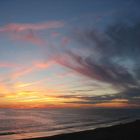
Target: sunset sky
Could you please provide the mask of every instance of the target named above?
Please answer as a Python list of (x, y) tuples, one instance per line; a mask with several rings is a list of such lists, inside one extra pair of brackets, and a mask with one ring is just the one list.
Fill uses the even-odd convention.
[(122, 107), (126, 108), (133, 107), (140, 107), (140, 0), (1, 0), (0, 3), (0, 107), (9, 108), (52, 107)]

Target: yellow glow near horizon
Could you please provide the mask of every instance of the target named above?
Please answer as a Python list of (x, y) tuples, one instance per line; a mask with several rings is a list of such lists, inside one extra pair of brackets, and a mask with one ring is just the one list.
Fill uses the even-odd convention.
[[(21, 91), (13, 94), (9, 94), (5, 95), (1, 101), (1, 105), (5, 105), (13, 107), (13, 106), (18, 108), (23, 107), (28, 107), (26, 108), (35, 107), (42, 107), (46, 106), (45, 107), (53, 105), (56, 106), (61, 106), (66, 105), (68, 101), (71, 102), (81, 101), (81, 99), (73, 98), (69, 98), (69, 100), (66, 98), (64, 98), (57, 96), (44, 95), (39, 92), (33, 91)], [(73, 106), (72, 103), (71, 105)]]
[[(128, 100), (124, 99), (114, 99), (110, 101), (104, 103), (88, 104), (88, 100), (87, 103), (83, 103), (81, 102), (86, 102), (86, 99), (78, 98), (77, 98), (73, 96), (66, 98), (68, 97), (58, 95), (62, 95), (62, 93), (57, 91), (57, 87), (56, 87), (52, 89), (47, 89), (41, 90), (41, 88), (38, 83), (40, 82), (32, 82), (27, 83), (23, 82), (18, 82), (14, 84), (14, 90), (12, 93), (10, 88), (8, 89), (3, 85), (1, 83), (0, 88), (0, 92), (2, 92), (1, 99), (0, 107), (23, 108), (31, 108), (54, 107), (103, 107), (107, 108), (118, 107), (116, 108), (128, 107)], [(95, 95), (101, 94), (101, 91), (96, 91), (96, 93)], [(105, 90), (104, 92), (110, 91), (110, 88)], [(36, 83), (37, 83), (38, 86), (36, 86)], [(64, 93), (63, 93), (64, 95), (66, 94)]]

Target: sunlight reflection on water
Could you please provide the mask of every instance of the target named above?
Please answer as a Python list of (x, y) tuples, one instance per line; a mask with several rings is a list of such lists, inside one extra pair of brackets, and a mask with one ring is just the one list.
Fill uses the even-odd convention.
[(130, 110), (126, 109), (126, 110), (97, 109), (0, 109), (0, 139), (4, 140), (5, 138), (6, 140), (17, 139), (34, 137), (43, 136), (48, 136), (62, 133), (66, 133), (79, 131), (96, 128), (105, 125), (110, 125), (114, 123), (118, 123), (119, 121), (123, 121), (131, 119), (135, 119), (139, 117), (140, 115), (140, 110)]

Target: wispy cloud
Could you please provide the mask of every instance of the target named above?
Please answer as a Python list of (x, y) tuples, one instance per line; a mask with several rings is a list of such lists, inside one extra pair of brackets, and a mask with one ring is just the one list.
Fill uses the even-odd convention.
[(18, 70), (16, 70), (13, 72), (11, 74), (12, 80), (13, 78), (17, 78), (23, 76), (24, 76), (30, 73), (34, 70), (34, 67), (24, 67), (26, 68), (22, 68)]
[[(15, 40), (23, 41), (32, 43), (39, 46), (46, 46), (47, 44), (47, 39), (41, 39), (43, 38), (36, 33), (39, 31), (46, 31), (50, 29), (54, 29), (61, 28), (64, 26), (64, 22), (62, 21), (49, 21), (51, 22), (37, 23), (33, 23), (35, 24), (29, 23), (11, 23), (0, 27), (0, 33), (8, 33), (10, 38), (14, 39)], [(56, 37), (56, 33), (54, 33), (55, 35)]]
[[(117, 95), (105, 98), (107, 102), (108, 101), (123, 98), (129, 101), (129, 103), (135, 103), (135, 101), (139, 102), (140, 82), (140, 70), (139, 64), (140, 58), (139, 54), (140, 50), (140, 40), (139, 42), (140, 24), (138, 20), (137, 22), (132, 25), (125, 23), (114, 23), (108, 27), (104, 32), (101, 32), (96, 29), (90, 29), (79, 32), (74, 35), (74, 38), (80, 41), (82, 47), (78, 49), (86, 49), (88, 53), (84, 55), (76, 53), (73, 49), (65, 49), (64, 54), (57, 57), (56, 60), (58, 63), (71, 69), (82, 75), (94, 80), (112, 85), (118, 91)], [(94, 96), (93, 101), (98, 101)], [(102, 95), (99, 100), (101, 103), (102, 99)], [(137, 96), (135, 98), (134, 96), (136, 92)], [(94, 102), (89, 101), (92, 103)]]
[(30, 30), (35, 31), (49, 29), (56, 28), (60, 28), (64, 26), (64, 22), (60, 21), (53, 21), (49, 22), (43, 23), (38, 23), (34, 24), (28, 23), (23, 24), (21, 23), (11, 23), (6, 25), (2, 27), (0, 27), (0, 32), (19, 32), (28, 31)]
[(6, 67), (5, 68), (13, 67), (17, 66), (17, 64), (10, 62), (12, 63), (8, 62), (0, 62), (0, 68), (4, 67), (2, 68)]
[(21, 68), (16, 70), (11, 73), (11, 77), (13, 78), (17, 78), (27, 75), (36, 71), (36, 72), (44, 69), (48, 69), (49, 67), (53, 66), (55, 62), (50, 60), (51, 61), (40, 62), (42, 61), (37, 61), (33, 62), (30, 66), (22, 66)]
[(51, 60), (49, 61), (45, 61), (43, 62), (37, 61), (33, 63), (34, 67), (36, 67), (38, 69), (46, 69), (54, 65), (55, 63), (56, 62)]
[(17, 40), (25, 42), (29, 42), (36, 45), (41, 46), (46, 46), (47, 44), (47, 39), (43, 40), (45, 39), (43, 39), (32, 31), (28, 31), (28, 32), (22, 34), (16, 33), (12, 34), (12, 36), (11, 36), (13, 40), (16, 40), (17, 42)]

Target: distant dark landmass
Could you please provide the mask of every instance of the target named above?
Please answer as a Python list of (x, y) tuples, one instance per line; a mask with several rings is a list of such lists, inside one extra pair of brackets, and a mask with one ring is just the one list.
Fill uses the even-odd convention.
[(32, 140), (140, 140), (140, 120), (135, 120), (137, 121), (127, 123), (125, 124), (120, 124), (113, 126), (106, 127), (102, 128), (98, 128), (94, 130), (90, 130), (81, 132), (78, 132), (66, 134), (57, 135), (49, 137), (35, 138), (29, 139)]

